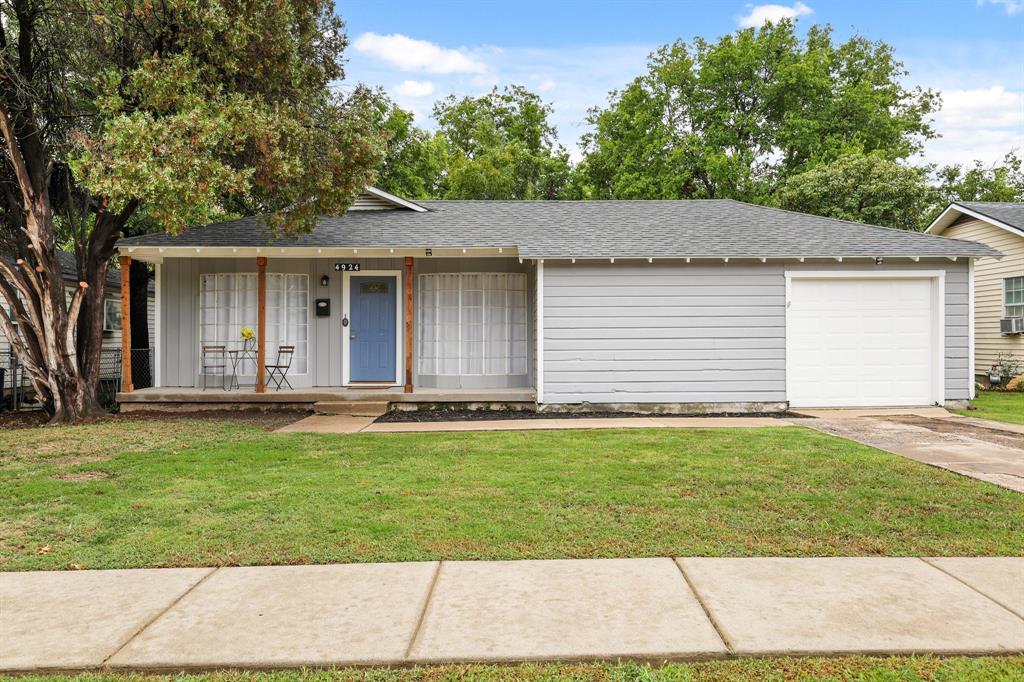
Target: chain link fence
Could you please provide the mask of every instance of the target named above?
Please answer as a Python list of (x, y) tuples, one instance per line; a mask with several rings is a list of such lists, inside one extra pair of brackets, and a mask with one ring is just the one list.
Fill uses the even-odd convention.
[[(0, 410), (40, 409), (30, 379), (11, 350), (0, 356)], [(122, 354), (120, 349), (103, 349), (100, 354), (99, 382), (97, 388), (97, 398), (104, 407), (111, 408), (116, 405), (116, 396), (121, 384)], [(154, 359), (153, 349), (131, 349), (133, 387), (137, 389), (153, 387)]]

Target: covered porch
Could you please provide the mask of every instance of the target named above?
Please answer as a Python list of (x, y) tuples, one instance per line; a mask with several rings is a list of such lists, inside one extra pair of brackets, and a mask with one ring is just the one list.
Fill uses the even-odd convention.
[[(123, 272), (133, 257), (153, 263), (156, 270), (154, 387), (134, 389), (130, 365), (124, 366), (118, 402), (127, 410), (164, 406), (295, 406), (303, 409), (324, 401), (385, 401), (389, 403), (535, 403), (535, 264), (507, 255), (508, 249), (383, 249), (235, 249), (125, 249), (121, 256)], [(268, 381), (268, 368), (284, 347), (295, 349), (282, 391)], [(204, 354), (211, 348), (225, 348), (230, 358), (222, 376), (205, 371)], [(130, 311), (124, 305), (123, 344), (130, 340)]]

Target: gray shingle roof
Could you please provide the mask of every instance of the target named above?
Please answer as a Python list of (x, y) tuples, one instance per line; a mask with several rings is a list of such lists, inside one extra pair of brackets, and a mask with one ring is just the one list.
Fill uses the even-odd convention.
[(123, 239), (117, 246), (251, 247), (438, 248), (517, 247), (520, 256), (530, 258), (587, 257), (658, 257), (935, 256), (991, 256), (999, 253), (982, 244), (814, 216), (728, 200), (671, 201), (421, 201), (427, 213), (402, 210), (352, 211), (341, 217), (322, 217), (313, 232), (293, 238), (273, 239), (261, 219), (250, 217), (196, 228), (178, 236), (155, 234)]
[(962, 206), (982, 215), (992, 218), (1017, 229), (1024, 234), (1024, 202), (956, 202), (956, 205)]

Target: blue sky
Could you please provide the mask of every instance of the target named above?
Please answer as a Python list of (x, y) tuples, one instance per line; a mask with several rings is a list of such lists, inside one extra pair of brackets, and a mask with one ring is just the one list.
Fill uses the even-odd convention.
[(1013, 148), (1024, 153), (1024, 0), (864, 1), (808, 0), (772, 3), (714, 2), (593, 2), (571, 1), (496, 2), (480, 1), (415, 2), (381, 0), (338, 4), (352, 43), (348, 52), (347, 81), (383, 86), (393, 98), (416, 114), (418, 124), (429, 128), (432, 102), (448, 94), (478, 95), (497, 85), (520, 83), (539, 93), (554, 106), (553, 118), (563, 144), (578, 158), (577, 138), (586, 131), (586, 109), (605, 102), (608, 91), (622, 86), (643, 71), (647, 55), (659, 45), (678, 39), (714, 38), (745, 25), (759, 25), (763, 20), (792, 15), (803, 28), (815, 23), (830, 23), (840, 39), (856, 33), (892, 44), (910, 72), (906, 83), (941, 90), (945, 105), (934, 121), (942, 137), (927, 144), (923, 160), (938, 163), (966, 162), (976, 158), (992, 164)]

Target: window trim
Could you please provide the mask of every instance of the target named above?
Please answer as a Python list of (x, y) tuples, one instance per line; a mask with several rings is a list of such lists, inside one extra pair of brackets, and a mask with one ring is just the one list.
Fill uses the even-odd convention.
[[(120, 300), (110, 297), (104, 297), (103, 318), (103, 331), (105, 332), (116, 333), (121, 331), (123, 327), (123, 321), (120, 320)], [(112, 327), (108, 326), (108, 306), (114, 303), (117, 310), (120, 324), (116, 327)]]
[[(1011, 280), (1020, 280), (1021, 284), (1021, 291), (1024, 292), (1024, 275), (1014, 275), (1014, 276), (1002, 278), (1002, 304), (1001, 308), (1002, 318), (1013, 318), (1024, 317), (1024, 301), (1018, 303), (1008, 304), (1007, 299), (1008, 289), (1008, 285)], [(1021, 315), (1010, 315), (1007, 310), (1011, 305), (1015, 307), (1021, 306)]]
[[(423, 336), (422, 327), (423, 321), (424, 295), (426, 291), (425, 280), (431, 277), (454, 276), (460, 278), (459, 319), (459, 355), (460, 371), (454, 374), (435, 371), (424, 376), (449, 377), (520, 377), (529, 376), (530, 370), (529, 354), (530, 350), (530, 322), (529, 287), (530, 281), (528, 273), (517, 272), (466, 271), (468, 272), (437, 272), (419, 273), (417, 288), (417, 304), (419, 312), (417, 334), (419, 341), (417, 360), (421, 372), (425, 362), (423, 356)], [(461, 295), (462, 278), (472, 276), (487, 277), (492, 276), (513, 277), (521, 278), (523, 289), (505, 289), (506, 301), (505, 309), (506, 323), (511, 333), (512, 324), (509, 320), (508, 296), (510, 291), (521, 291), (523, 296), (523, 308), (525, 316), (522, 322), (524, 334), (522, 359), (525, 364), (523, 372), (513, 372), (513, 363), (517, 356), (511, 355), (506, 357), (506, 372), (487, 372), (486, 357), (482, 360), (480, 372), (462, 371), (462, 364), (465, 359), (462, 355), (462, 312), (463, 308)], [(487, 337), (487, 327), (486, 314), (482, 312), (483, 338), (480, 343), (486, 347)], [(486, 310), (486, 295), (481, 300), (482, 311)], [(509, 339), (510, 345), (515, 339)]]

